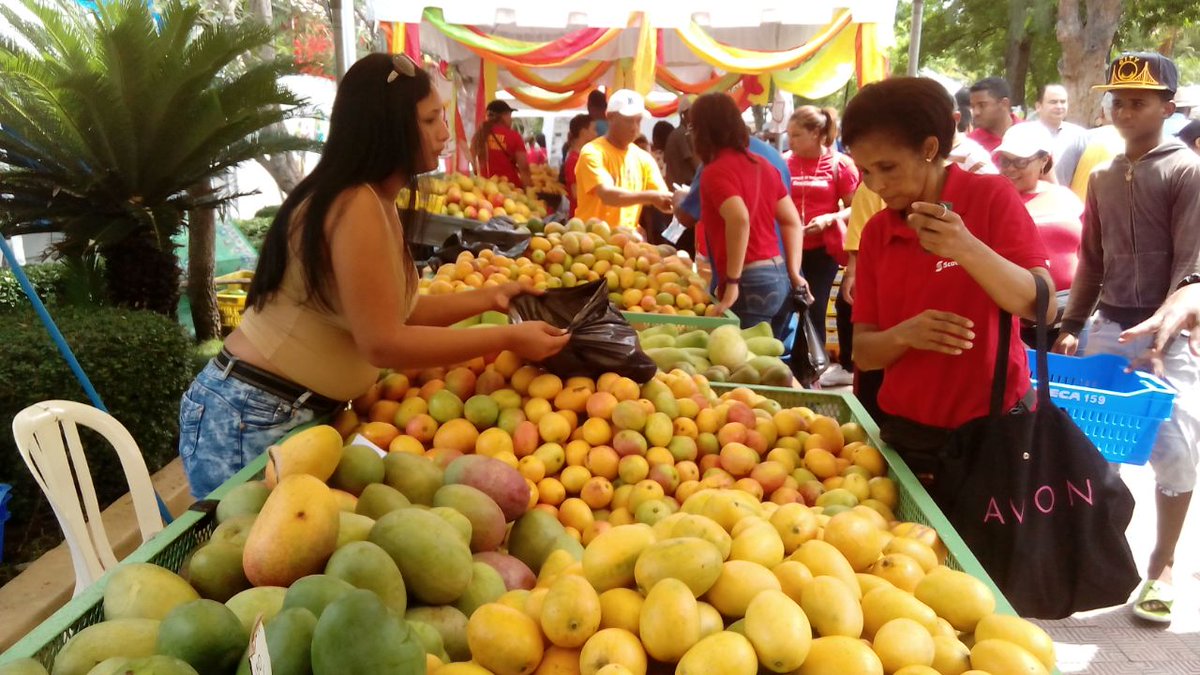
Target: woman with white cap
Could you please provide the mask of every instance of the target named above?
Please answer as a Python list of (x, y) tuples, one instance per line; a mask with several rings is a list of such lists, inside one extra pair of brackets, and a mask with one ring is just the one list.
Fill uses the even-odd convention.
[[(1055, 183), (1052, 154), (1054, 140), (1044, 125), (1035, 123), (1022, 123), (1013, 126), (1006, 132), (1000, 145), (993, 154), (993, 160), (1003, 176), (1010, 180), (1020, 195), (1044, 242), (1050, 261), (1049, 272), (1058, 294), (1060, 313), (1065, 306), (1078, 261), (1078, 254), (1082, 233), (1083, 203), (1069, 188)], [(1022, 337), (1029, 343), (1033, 336), (1032, 328), (1023, 323)], [(1056, 338), (1057, 324), (1051, 329), (1051, 339)]]

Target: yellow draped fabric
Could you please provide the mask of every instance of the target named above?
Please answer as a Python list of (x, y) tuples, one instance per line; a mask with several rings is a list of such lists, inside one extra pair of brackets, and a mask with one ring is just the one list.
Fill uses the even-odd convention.
[(728, 72), (736, 72), (753, 74), (791, 69), (807, 60), (838, 34), (850, 26), (851, 13), (842, 9), (835, 19), (811, 40), (803, 45), (784, 51), (761, 51), (738, 48), (720, 43), (694, 22), (676, 31), (686, 46), (701, 59), (713, 66)]
[(641, 24), (639, 29), (638, 46), (632, 65), (628, 86), (643, 96), (647, 95), (654, 88), (658, 46), (658, 31), (653, 28), (645, 15), (639, 12)]
[(856, 31), (851, 28), (840, 32), (816, 58), (798, 68), (773, 74), (774, 83), (779, 89), (798, 96), (811, 99), (819, 99), (834, 93), (843, 87), (849, 79), (855, 75), (856, 53)]

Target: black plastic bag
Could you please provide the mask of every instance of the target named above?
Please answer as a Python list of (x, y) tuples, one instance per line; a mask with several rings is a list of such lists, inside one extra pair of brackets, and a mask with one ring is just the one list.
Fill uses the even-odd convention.
[(655, 363), (641, 350), (636, 332), (609, 301), (606, 281), (600, 280), (572, 288), (548, 290), (542, 297), (523, 293), (512, 300), (509, 312), (510, 320), (515, 323), (522, 321), (542, 321), (570, 331), (570, 339), (564, 350), (539, 364), (561, 377), (583, 376), (597, 378), (604, 373), (613, 372), (641, 383), (649, 381), (657, 370)]
[(789, 365), (797, 381), (805, 388), (812, 386), (829, 365), (828, 355), (807, 311), (809, 306), (807, 291), (803, 289), (793, 289), (791, 296), (792, 307), (798, 314), (797, 329), (789, 361)]
[(434, 267), (438, 265), (455, 262), (460, 253), (467, 250), (477, 257), (484, 250), (491, 250), (504, 257), (517, 258), (527, 249), (532, 234), (527, 230), (516, 230), (516, 222), (506, 216), (497, 216), (477, 227), (461, 229), (448, 237), (430, 261)]

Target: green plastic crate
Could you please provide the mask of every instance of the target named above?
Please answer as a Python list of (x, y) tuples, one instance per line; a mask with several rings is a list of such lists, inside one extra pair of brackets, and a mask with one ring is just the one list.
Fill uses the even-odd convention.
[[(866, 432), (872, 445), (882, 452), (889, 466), (888, 475), (896, 483), (899, 500), (895, 514), (900, 520), (920, 523), (934, 529), (949, 551), (946, 566), (968, 573), (984, 582), (992, 591), (997, 601), (997, 612), (1016, 616), (1015, 612), (996, 585), (919, 481), (896, 452), (882, 442), (878, 426), (854, 396), (849, 393), (760, 386), (747, 387), (782, 404), (783, 408), (807, 407), (817, 413), (837, 420), (841, 423), (853, 422), (859, 424)], [(744, 386), (726, 383), (712, 383), (713, 390), (722, 391)]]
[[(83, 629), (103, 620), (103, 592), (112, 570), (70, 601), (0, 656), (0, 664), (22, 658), (33, 658), (50, 670), (57, 654), (69, 639)], [(191, 551), (208, 540), (216, 526), (215, 514), (211, 512), (188, 511), (129, 555), (123, 562), (150, 562), (175, 572), (180, 571), (186, 558)], [(264, 454), (231, 478), (209, 496), (209, 500), (218, 500), (234, 487), (255, 478), (264, 471), (268, 455)]]
[(676, 315), (621, 311), (622, 315), (634, 328), (639, 330), (652, 325), (661, 325), (668, 324), (691, 329), (698, 329), (711, 330), (723, 325), (740, 325), (740, 320), (732, 311), (728, 310), (722, 316), (716, 317)]

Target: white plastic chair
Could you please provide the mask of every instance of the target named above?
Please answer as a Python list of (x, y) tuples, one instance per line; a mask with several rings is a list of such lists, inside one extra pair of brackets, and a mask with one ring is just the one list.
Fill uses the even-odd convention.
[(78, 431), (77, 424), (89, 428), (102, 435), (116, 451), (126, 476), (143, 541), (162, 530), (163, 524), (148, 470), (135, 441), (126, 429), (112, 416), (91, 406), (73, 401), (51, 400), (34, 404), (14, 416), (12, 429), (19, 452), (50, 503), (59, 522), (72, 555), (76, 581), (74, 595), (78, 595), (118, 562), (107, 536), (92, 479)]

